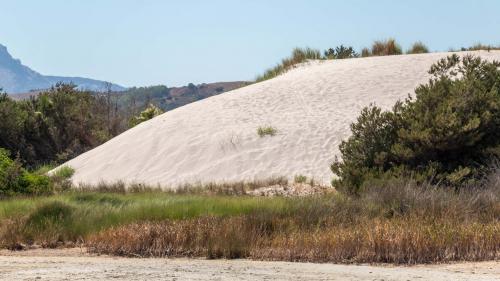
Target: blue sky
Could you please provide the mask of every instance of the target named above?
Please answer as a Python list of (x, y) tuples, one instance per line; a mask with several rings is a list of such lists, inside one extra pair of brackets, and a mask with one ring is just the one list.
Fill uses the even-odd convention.
[(30, 0), (0, 0), (0, 44), (6, 45), (13, 56), (20, 59), (23, 63), (44, 74), (90, 77), (114, 82), (127, 86), (137, 86), (163, 84), (173, 86), (195, 83), (252, 79), (266, 68), (275, 64), (297, 46), (323, 49), (341, 44), (351, 45), (358, 49), (369, 45), (373, 40), (394, 37), (406, 48), (414, 41), (421, 40), (433, 50), (447, 50), (452, 47), (468, 46), (478, 42), (500, 45), (500, 0), (432, 0), (409, 1), (395, 0), (359, 1), (269, 0), (191, 0), (176, 1), (160, 0)]

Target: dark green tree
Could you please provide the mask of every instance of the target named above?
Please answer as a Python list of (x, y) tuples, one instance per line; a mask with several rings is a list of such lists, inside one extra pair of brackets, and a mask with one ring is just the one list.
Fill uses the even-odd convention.
[(412, 177), (419, 181), (429, 181), (459, 187), (473, 182), (481, 177), (492, 159), (500, 156), (500, 63), (484, 61), (477, 57), (470, 56), (460, 57), (453, 55), (434, 64), (429, 72), (434, 76), (428, 84), (419, 86), (416, 90), (414, 99), (409, 98), (403, 102), (398, 102), (391, 111), (384, 112), (376, 106), (365, 108), (356, 122), (351, 125), (352, 136), (340, 145), (342, 160), (336, 160), (332, 165), (332, 171), (339, 177), (332, 182), (337, 187), (352, 192), (356, 192), (371, 180), (398, 177)]

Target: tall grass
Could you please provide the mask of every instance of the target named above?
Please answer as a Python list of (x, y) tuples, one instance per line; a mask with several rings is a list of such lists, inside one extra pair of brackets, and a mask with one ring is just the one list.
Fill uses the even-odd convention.
[(417, 41), (411, 46), (409, 50), (407, 50), (407, 54), (416, 54), (429, 53), (429, 50), (427, 46), (421, 42), (419, 41)]
[(400, 45), (392, 38), (390, 38), (385, 40), (375, 41), (372, 46), (371, 49), (370, 53), (365, 55), (366, 56), (370, 55), (371, 56), (381, 56), (394, 55), (398, 55), (402, 54), (402, 50)]
[(261, 75), (257, 76), (255, 80), (257, 82), (259, 82), (273, 78), (282, 74), (296, 66), (296, 65), (307, 61), (308, 60), (318, 60), (322, 58), (320, 51), (315, 49), (307, 48), (295, 48), (292, 52), (291, 56), (282, 60), (279, 64), (274, 67), (267, 70)]
[(489, 51), (494, 50), (500, 50), (500, 46), (488, 45), (487, 45), (480, 43), (476, 43), (476, 44), (468, 48), (463, 48), (460, 50), (465, 51), (472, 51), (485, 50), (489, 52)]
[(457, 191), (430, 185), (417, 185), (412, 182), (393, 181), (372, 185), (356, 197), (336, 193), (301, 198), (236, 196), (168, 193), (153, 190), (106, 192), (91, 192), (75, 191), (47, 197), (15, 198), (0, 201), (0, 247), (15, 249), (35, 244), (49, 247), (81, 245), (96, 253), (131, 256), (192, 256), (214, 258), (246, 258), (293, 261), (418, 263), (463, 260), (481, 260), (498, 258), (500, 253), (500, 173), (493, 173), (482, 186)]
[(61, 243), (68, 243), (73, 244), (84, 240), (90, 234), (115, 226), (142, 221), (180, 220), (206, 216), (231, 216), (245, 214), (258, 210), (272, 213), (279, 212), (292, 207), (284, 198), (268, 198), (252, 197), (185, 195), (180, 195), (157, 192), (120, 194), (114, 193), (92, 193), (86, 192), (60, 195), (56, 196), (5, 200), (0, 202), (0, 246), (10, 248), (20, 243), (27, 244), (38, 244), (48, 247), (52, 247)]
[(150, 222), (141, 222), (111, 228), (90, 236), (86, 242), (91, 252), (140, 257), (189, 256), (216, 258), (247, 258), (273, 260), (331, 262), (360, 262), (421, 263), (466, 260), (480, 260), (495, 259), (500, 256), (500, 193), (497, 187), (491, 186), (485, 189), (458, 192), (430, 186), (416, 186), (412, 183), (392, 183), (382, 188), (374, 187), (359, 197), (348, 197), (340, 194), (299, 199), (281, 199), (282, 207), (278, 209), (256, 209), (247, 213), (230, 216), (203, 216), (182, 220), (169, 220)]

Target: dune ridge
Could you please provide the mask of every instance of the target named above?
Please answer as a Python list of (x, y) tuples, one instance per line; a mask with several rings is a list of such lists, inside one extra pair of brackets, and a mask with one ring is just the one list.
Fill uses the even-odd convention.
[[(391, 56), (307, 62), (278, 77), (231, 91), (172, 110), (129, 130), (100, 146), (64, 163), (76, 170), (72, 182), (91, 184), (121, 181), (128, 183), (142, 183), (170, 188), (189, 183), (250, 181), (282, 176), (292, 179), (296, 175), (303, 175), (327, 186), (333, 176), (329, 168), (335, 156), (339, 155), (338, 144), (350, 134), (349, 125), (355, 120), (363, 107), (373, 103), (385, 109), (392, 107), (396, 101), (406, 98), (419, 84), (427, 82), (430, 77), (428, 73), (429, 67), (438, 60), (453, 53), (430, 53), (424, 54)], [(473, 54), (489, 60), (500, 60), (500, 51), (459, 52), (458, 55)], [(271, 126), (277, 130), (276, 135), (259, 137), (257, 128)]]

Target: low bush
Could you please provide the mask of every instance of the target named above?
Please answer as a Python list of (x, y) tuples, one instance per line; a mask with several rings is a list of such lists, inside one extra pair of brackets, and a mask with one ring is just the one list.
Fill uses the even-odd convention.
[(6, 150), (0, 148), (0, 197), (7, 197), (17, 195), (34, 195), (47, 194), (52, 192), (52, 185), (49, 177), (26, 171), (22, 166), (18, 158), (14, 160), (10, 158), (10, 153)]
[(354, 58), (359, 57), (359, 56), (351, 46), (347, 47), (346, 47), (342, 45), (339, 46), (334, 48), (330, 48), (324, 52), (324, 55), (325, 59), (341, 59)]
[(164, 113), (160, 108), (152, 104), (149, 104), (147, 108), (142, 111), (138, 116), (133, 117), (130, 121), (130, 127), (133, 127), (141, 123), (149, 120)]
[(356, 122), (351, 125), (352, 136), (340, 145), (342, 160), (336, 160), (330, 168), (339, 177), (333, 180), (333, 185), (340, 189), (356, 193), (365, 184), (377, 180), (406, 177), (411, 177), (420, 182), (429, 181), (457, 187), (472, 185), (484, 175), (492, 159), (500, 156), (500, 91), (500, 62), (487, 62), (478, 57), (453, 55), (431, 66), (430, 73), (434, 75), (428, 84), (419, 86), (416, 90), (414, 99), (410, 98), (403, 102), (398, 102), (391, 111), (383, 111), (375, 106), (370, 106), (362, 110)]

